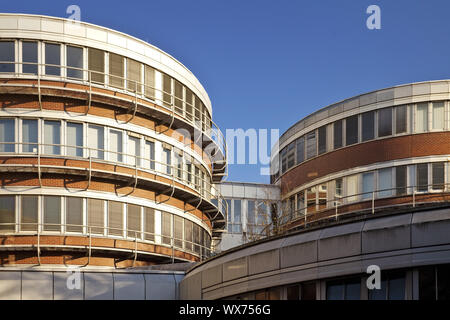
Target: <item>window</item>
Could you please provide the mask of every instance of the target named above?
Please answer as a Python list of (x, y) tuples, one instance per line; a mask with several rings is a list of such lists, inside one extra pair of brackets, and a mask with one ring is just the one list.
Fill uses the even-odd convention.
[(59, 155), (61, 147), (61, 125), (60, 121), (55, 121), (45, 120), (44, 123), (44, 153), (48, 154)]
[(21, 226), (20, 224), (21, 231), (37, 231), (38, 225), (37, 226), (38, 220), (38, 196), (21, 196), (21, 216), (20, 214)]
[(367, 112), (362, 114), (362, 141), (366, 141), (374, 139), (375, 135), (374, 131), (375, 127), (374, 120), (375, 122), (374, 111), (370, 111), (372, 112)]
[(162, 232), (162, 243), (167, 245), (171, 245), (172, 227), (172, 215), (166, 212), (162, 212), (162, 224), (161, 228)]
[(109, 158), (111, 161), (118, 162), (122, 162), (123, 160), (123, 146), (122, 137), (123, 135), (121, 131), (110, 129), (110, 153)]
[(378, 137), (382, 137), (392, 135), (392, 108), (385, 108), (378, 111)]
[(175, 110), (178, 114), (183, 115), (183, 88), (182, 84), (179, 81), (175, 80), (175, 96), (174, 100)]
[(184, 228), (185, 246), (186, 250), (192, 251), (193, 247), (192, 245), (193, 237), (193, 223), (190, 221), (186, 219), (185, 218)]
[(13, 119), (0, 119), (0, 152), (14, 152), (15, 150), (15, 120)]
[(444, 188), (445, 181), (444, 180), (444, 162), (438, 162), (436, 163), (432, 163), (432, 188), (435, 190), (443, 190)]
[(88, 198), (87, 202), (88, 224), (89, 228), (88, 232), (96, 234), (104, 234), (104, 201), (102, 200)]
[(378, 189), (381, 191), (378, 193), (378, 197), (388, 197), (392, 195), (392, 168), (387, 168), (383, 169), (378, 170)]
[(311, 131), (313, 132), (309, 132), (306, 136), (306, 158), (309, 159), (316, 156), (317, 154), (316, 139), (316, 135), (315, 131)]
[(255, 201), (249, 200), (247, 202), (248, 211), (247, 209), (247, 223), (252, 225), (255, 224)]
[(444, 111), (444, 102), (433, 102), (432, 107), (433, 105), (433, 129), (438, 130), (443, 130), (444, 128), (444, 118), (445, 120)]
[(297, 196), (297, 210), (296, 217), (301, 216), (303, 216), (305, 213), (305, 198), (303, 190), (302, 192), (298, 193)]
[(428, 164), (417, 164), (416, 170), (417, 170), (416, 176), (417, 178), (416, 182), (417, 190), (418, 191), (427, 191), (428, 189)]
[(310, 187), (312, 188), (308, 188), (306, 192), (307, 204), (307, 213), (313, 213), (317, 211), (317, 206), (316, 195), (317, 187)]
[(88, 136), (89, 156), (91, 157), (99, 159), (104, 159), (104, 128), (100, 126), (93, 125), (89, 125), (88, 130)]
[(399, 106), (395, 108), (396, 128), (396, 134), (406, 133), (407, 131), (407, 106)]
[(200, 248), (198, 244), (200, 243), (200, 227), (196, 224), (194, 224), (193, 227), (193, 235), (194, 251), (195, 253), (200, 254)]
[(128, 163), (134, 166), (135, 165), (140, 166), (140, 138), (131, 136), (128, 136)]
[(127, 204), (127, 221), (128, 237), (135, 238), (141, 238), (141, 207), (137, 205), (131, 204)]
[(396, 170), (396, 194), (399, 195), (403, 195), (407, 193), (407, 188), (406, 190), (407, 182), (407, 166), (398, 166), (394, 169)]
[(110, 53), (109, 56), (109, 73), (110, 75), (109, 80), (109, 84), (114, 87), (123, 88), (124, 86), (124, 58), (121, 56), (116, 54)]
[(415, 132), (419, 132), (418, 133), (427, 131), (428, 129), (428, 103), (418, 103), (416, 109), (415, 130)]
[(67, 155), (72, 156), (82, 157), (83, 155), (83, 124), (79, 123), (75, 123), (69, 122), (67, 124), (67, 145), (71, 147), (67, 147)]
[(182, 248), (183, 246), (183, 218), (178, 216), (174, 216), (174, 245), (179, 248)]
[(38, 143), (38, 121), (36, 120), (31, 120), (23, 119), (22, 122), (22, 151), (25, 152), (31, 152), (36, 153), (37, 151), (38, 145), (33, 143)]
[(373, 172), (369, 172), (367, 173), (363, 173), (362, 176), (362, 199), (371, 199), (372, 197), (372, 193), (374, 190), (374, 174)]
[(0, 231), (15, 231), (15, 196), (0, 196)]
[(83, 199), (74, 197), (67, 197), (66, 200), (66, 230), (69, 232), (83, 232)]
[(0, 72), (15, 72), (15, 45), (14, 41), (0, 41), (0, 61), (4, 62), (6, 63), (0, 63)]
[(155, 98), (155, 71), (152, 67), (145, 65), (145, 93), (146, 97), (151, 99), (154, 100)]
[(171, 106), (172, 104), (172, 78), (165, 74), (163, 74), (163, 101), (165, 105)]
[(361, 291), (361, 282), (359, 278), (347, 280), (340, 280), (327, 282), (326, 287), (326, 294), (327, 300), (360, 300)]
[(51, 75), (60, 76), (61, 74), (60, 70), (61, 58), (61, 51), (60, 46), (59, 44), (45, 43), (45, 72), (47, 75)]
[(298, 164), (302, 163), (305, 159), (305, 154), (304, 141), (304, 137), (300, 137), (296, 142), (296, 148), (297, 146), (296, 152), (297, 156), (296, 160), (296, 164)]
[(104, 51), (96, 49), (90, 48), (88, 50), (88, 66), (90, 73), (90, 78), (92, 82), (103, 84), (105, 80), (105, 55)]
[(182, 171), (183, 165), (183, 160), (182, 151), (177, 149), (175, 149), (174, 154), (174, 167), (176, 171), (176, 176), (178, 179), (182, 179), (183, 177), (183, 169)]
[(186, 112), (186, 118), (192, 121), (193, 117), (193, 106), (194, 102), (193, 100), (194, 96), (191, 90), (186, 87), (185, 89), (186, 95), (186, 106), (185, 104)]
[(287, 148), (287, 165), (288, 169), (292, 168), (295, 164), (295, 142), (293, 142), (289, 144)]
[(37, 74), (38, 68), (38, 51), (37, 42), (22, 41), (22, 71), (23, 73), (32, 74)]
[(327, 133), (326, 126), (323, 126), (318, 129), (318, 154), (322, 154), (326, 152), (327, 150), (327, 136), (326, 138)]
[(155, 145), (153, 141), (150, 141), (146, 140), (145, 143), (145, 153), (144, 158), (146, 163), (145, 167), (154, 170), (155, 168)]
[(119, 202), (113, 201), (108, 201), (108, 234), (110, 235), (123, 236), (123, 204)]
[(391, 272), (386, 275), (382, 275), (381, 284), (381, 289), (376, 289), (368, 290), (368, 300), (405, 300), (405, 272)]
[(163, 148), (163, 155), (162, 153), (163, 158), (162, 160), (163, 164), (163, 168), (165, 168), (165, 172), (170, 175), (172, 173), (171, 160), (171, 149), (164, 147)]
[(141, 85), (141, 65), (140, 63), (136, 61), (131, 59), (127, 59), (127, 89), (130, 91), (140, 93), (142, 92)]
[(350, 117), (346, 118), (346, 146), (354, 144), (358, 142), (358, 115), (355, 115)]
[(61, 231), (61, 198), (56, 196), (43, 196), (43, 213), (44, 231)]
[(145, 231), (144, 239), (150, 241), (155, 241), (155, 212), (153, 208), (146, 208), (148, 207), (144, 208), (144, 233)]
[(83, 77), (83, 48), (71, 46), (67, 46), (67, 67), (71, 67), (72, 68), (67, 68), (67, 77), (70, 78), (82, 79)]
[(234, 212), (233, 223), (239, 226), (235, 226), (235, 229), (232, 231), (235, 233), (240, 233), (241, 229), (240, 231), (242, 221), (241, 220), (241, 200), (235, 199), (233, 200), (234, 204)]
[(442, 264), (444, 265), (420, 267), (419, 272), (419, 300), (450, 300), (450, 264)]
[(356, 195), (358, 191), (357, 181), (358, 181), (357, 177), (359, 177), (357, 175), (353, 175), (346, 178), (346, 193), (347, 197), (346, 198), (348, 202), (352, 202), (357, 200), (357, 199)]
[(287, 147), (285, 147), (281, 152), (281, 165), (282, 171), (283, 173), (287, 171), (288, 167), (287, 166)]
[(200, 128), (201, 126), (201, 111), (203, 108), (203, 104), (201, 100), (196, 96), (195, 97), (195, 104), (194, 109), (195, 107), (194, 116), (194, 121), (196, 126)]
[(339, 120), (333, 123), (333, 132), (334, 136), (333, 143), (334, 149), (337, 149), (343, 146), (342, 136), (343, 128), (343, 120)]

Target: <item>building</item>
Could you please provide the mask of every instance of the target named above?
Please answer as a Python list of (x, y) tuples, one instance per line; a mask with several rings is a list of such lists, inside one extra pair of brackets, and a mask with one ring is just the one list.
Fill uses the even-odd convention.
[[(429, 299), (450, 300), (450, 219), (449, 200), (450, 170), (449, 166), (450, 144), (450, 80), (406, 84), (357, 96), (321, 109), (298, 122), (282, 135), (279, 142), (279, 152), (274, 157), (271, 183), (281, 188), (284, 233), (229, 250), (190, 269), (180, 284), (181, 298), (220, 299)], [(381, 290), (369, 290), (366, 284), (369, 265), (381, 270)]]
[[(226, 224), (226, 205), (215, 186), (226, 174), (226, 146), (220, 130), (212, 120), (212, 106), (207, 93), (194, 75), (176, 59), (152, 45), (122, 33), (87, 23), (51, 17), (19, 14), (0, 14), (0, 175), (1, 179), (0, 194), (0, 277), (6, 281), (9, 277), (5, 270), (23, 272), (38, 265), (47, 268), (84, 267), (88, 270), (99, 268), (103, 270), (149, 266), (168, 263), (200, 261), (211, 255), (213, 242), (220, 237)], [(28, 274), (27, 278), (41, 275), (37, 272)]]
[(258, 240), (272, 234), (273, 230), (272, 217), (273, 207), (278, 208), (280, 200), (280, 190), (278, 186), (272, 185), (252, 183), (234, 182), (225, 181), (217, 185), (217, 187), (227, 204), (228, 209), (227, 222), (227, 232), (223, 234), (220, 241), (215, 248), (215, 252), (218, 253), (240, 245), (246, 243)]

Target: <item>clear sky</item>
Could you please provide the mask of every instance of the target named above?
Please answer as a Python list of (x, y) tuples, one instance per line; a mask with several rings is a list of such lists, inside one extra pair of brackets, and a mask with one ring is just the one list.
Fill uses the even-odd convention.
[[(281, 134), (297, 121), (319, 108), (361, 93), (404, 83), (450, 78), (450, 0), (419, 1), (409, 0), (289, 0), (268, 1), (264, 0), (214, 0), (84, 1), (25, 1), (1, 1), (0, 11), (68, 17), (65, 10), (71, 3), (81, 7), (81, 20), (118, 30), (149, 42), (174, 56), (194, 73), (208, 92), (213, 104), (213, 120), (223, 129), (279, 129)], [(228, 181), (268, 182), (268, 176), (260, 176), (259, 165), (230, 165)], [(374, 3), (381, 8), (381, 30), (369, 30), (366, 26), (366, 8)]]

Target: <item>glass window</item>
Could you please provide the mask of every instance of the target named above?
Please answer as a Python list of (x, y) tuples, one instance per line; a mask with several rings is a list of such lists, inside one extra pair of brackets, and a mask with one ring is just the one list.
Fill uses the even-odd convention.
[(67, 147), (67, 155), (72, 156), (82, 157), (83, 155), (83, 124), (79, 123), (75, 123), (69, 122), (67, 124), (67, 145), (71, 147)]
[(172, 173), (171, 160), (171, 150), (167, 148), (163, 148), (163, 166), (165, 170), (164, 171), (168, 174), (170, 175)]
[(186, 219), (185, 218), (184, 228), (185, 246), (186, 250), (192, 251), (193, 247), (192, 248), (193, 234), (193, 223), (190, 221)]
[(38, 196), (21, 196), (21, 213), (20, 217), (21, 223), (21, 231), (37, 231), (38, 215)]
[(317, 154), (316, 138), (316, 134), (315, 131), (311, 131), (313, 132), (309, 132), (306, 136), (306, 158), (309, 159), (316, 156)]
[(405, 300), (405, 277), (404, 273), (400, 273), (400, 274), (390, 276), (388, 282), (388, 299), (391, 300)]
[(140, 138), (135, 137), (131, 136), (128, 136), (128, 163), (132, 165), (135, 165), (140, 166)]
[(89, 156), (90, 156), (94, 158), (103, 159), (104, 157), (104, 128), (100, 126), (93, 125), (89, 125), (88, 130), (88, 136)]
[(55, 121), (45, 120), (44, 123), (44, 153), (48, 154), (59, 155), (61, 147), (61, 125), (60, 121)]
[(15, 120), (13, 119), (0, 119), (0, 152), (14, 152), (15, 150)]
[(428, 130), (428, 103), (418, 103), (416, 109), (415, 130), (415, 132), (424, 132)]
[(427, 301), (437, 300), (436, 283), (436, 270), (434, 266), (427, 266), (419, 268), (419, 300), (429, 300)]
[(450, 300), (450, 266), (449, 264), (445, 264), (443, 265), (438, 265), (436, 268), (437, 280), (438, 278), (437, 285), (437, 299), (440, 300), (446, 300), (446, 301)]
[(114, 87), (123, 88), (124, 86), (124, 58), (121, 56), (116, 54), (110, 53), (109, 56), (109, 73), (110, 75), (109, 80), (109, 84)]
[(67, 46), (67, 77), (70, 78), (82, 79), (83, 77), (83, 49), (79, 47), (71, 46)]
[(444, 128), (444, 118), (445, 120), (444, 111), (444, 102), (433, 102), (433, 129), (438, 130), (443, 130)]
[(66, 200), (66, 230), (70, 232), (83, 232), (83, 199), (74, 197), (67, 197)]
[(288, 167), (287, 166), (287, 147), (285, 147), (281, 152), (281, 165), (282, 171), (283, 173), (287, 171)]
[(428, 164), (417, 164), (416, 170), (417, 170), (416, 176), (417, 178), (416, 182), (417, 190), (418, 191), (427, 191), (428, 189)]
[(155, 145), (153, 141), (150, 141), (146, 140), (145, 143), (145, 155), (144, 157), (146, 162), (145, 167), (154, 170), (155, 168)]
[(374, 139), (375, 136), (374, 131), (375, 127), (374, 123), (375, 119), (374, 115), (374, 111), (370, 111), (372, 112), (367, 112), (362, 114), (362, 141), (366, 141)]
[(379, 197), (388, 197), (392, 195), (392, 168), (387, 168), (383, 169), (378, 170), (378, 188), (380, 191), (378, 194)]
[(193, 106), (194, 102), (193, 100), (194, 96), (192, 92), (189, 88), (186, 87), (185, 89), (186, 95), (186, 102), (185, 106), (186, 112), (186, 118), (192, 121), (193, 117)]
[(44, 231), (61, 231), (61, 198), (57, 196), (43, 196), (43, 209)]
[(297, 156), (296, 161), (297, 164), (302, 163), (305, 159), (305, 153), (304, 142), (304, 138), (303, 136), (296, 140), (296, 152)]
[(293, 142), (289, 144), (287, 148), (287, 165), (288, 169), (292, 168), (295, 164), (295, 142)]
[(178, 114), (183, 115), (183, 86), (179, 81), (175, 80), (175, 96), (174, 100), (175, 110)]
[(105, 55), (104, 51), (96, 49), (90, 48), (88, 50), (88, 66), (90, 73), (91, 81), (94, 82), (103, 84), (105, 80)]
[(318, 129), (318, 154), (322, 154), (326, 152), (327, 150), (327, 133), (326, 126), (323, 126)]
[(0, 72), (15, 72), (15, 45), (14, 41), (0, 41), (0, 61), (4, 62), (6, 63), (0, 63)]
[(432, 188), (435, 190), (443, 190), (444, 188), (445, 181), (444, 180), (445, 175), (444, 174), (444, 162), (438, 162), (436, 163), (432, 163)]
[(203, 104), (201, 100), (196, 96), (195, 95), (194, 117), (194, 121), (196, 126), (200, 128), (201, 126), (201, 119), (200, 114), (201, 116), (201, 110), (203, 110)]
[(145, 229), (144, 227), (145, 237), (144, 235), (145, 240), (151, 241), (155, 241), (155, 212), (153, 208), (149, 208), (148, 207), (144, 208), (144, 210), (145, 215), (144, 216), (144, 223)]
[(174, 216), (174, 244), (176, 247), (181, 248), (183, 247), (183, 218), (178, 216)]
[(383, 108), (385, 109), (378, 110), (378, 137), (382, 137), (392, 135), (392, 108)]
[(162, 212), (162, 227), (161, 225), (162, 233), (162, 243), (167, 245), (171, 245), (172, 229), (172, 216), (171, 214), (166, 212)]
[(200, 227), (196, 224), (194, 224), (193, 227), (193, 233), (194, 251), (198, 254), (200, 254), (200, 248), (198, 245), (200, 242)]
[(108, 234), (110, 235), (123, 236), (123, 204), (119, 202), (113, 201), (108, 201)]
[(131, 59), (127, 59), (127, 89), (130, 91), (134, 92), (141, 93), (142, 89), (141, 88), (141, 65), (140, 63), (136, 61)]
[(312, 281), (310, 282), (302, 283), (301, 286), (301, 300), (316, 300), (316, 283)]
[(127, 204), (127, 221), (128, 237), (135, 238), (141, 238), (141, 233), (140, 235), (141, 227), (141, 207), (137, 205), (131, 204)]
[(38, 143), (38, 122), (37, 120), (33, 120), (23, 119), (22, 122), (22, 143), (23, 141), (22, 150), (24, 152), (31, 152), (36, 153), (37, 151), (38, 145), (33, 143)]
[(249, 200), (247, 202), (248, 209), (247, 214), (247, 223), (250, 224), (255, 224), (255, 201)]
[(172, 104), (172, 78), (165, 74), (163, 74), (163, 101), (165, 105), (171, 106)]
[(123, 152), (122, 147), (123, 149), (122, 137), (123, 135), (121, 131), (110, 129), (110, 142), (109, 140), (110, 146), (110, 154), (109, 158), (111, 161), (118, 162), (122, 162), (123, 160)]
[[(88, 214), (88, 224), (89, 228), (88, 232), (96, 234), (103, 234), (104, 232), (104, 200), (92, 199), (89, 198), (87, 201), (87, 206), (88, 206), (87, 210)], [(94, 228), (97, 227), (99, 228)]]
[(407, 182), (407, 166), (398, 166), (395, 168), (396, 172), (396, 194), (398, 195), (402, 195), (407, 193), (407, 188), (406, 190)]
[(354, 144), (358, 142), (358, 115), (355, 115), (350, 117), (346, 118), (346, 146)]
[(155, 71), (152, 67), (145, 65), (145, 96), (153, 100), (155, 99)]
[(61, 58), (61, 51), (60, 46), (59, 44), (45, 43), (45, 64), (46, 64), (45, 68), (45, 72), (47, 75), (51, 75), (60, 76), (61, 74), (60, 70)]
[[(174, 167), (176, 171), (176, 177), (181, 180), (182, 178), (183, 180), (183, 169), (182, 171), (183, 165), (183, 160), (182, 151), (176, 149), (174, 152)], [(203, 184), (203, 179), (202, 182)]]
[(407, 131), (407, 106), (399, 106), (395, 108), (396, 126), (396, 134), (406, 133)]
[(233, 220), (234, 224), (241, 224), (241, 200), (235, 199), (233, 200), (234, 204), (234, 218)]
[(374, 174), (373, 172), (369, 172), (367, 173), (363, 173), (362, 178), (362, 185), (363, 187), (362, 194), (363, 192), (362, 197), (364, 199), (371, 199), (372, 197), (372, 193), (374, 190)]
[(23, 41), (22, 44), (22, 71), (23, 73), (32, 74), (37, 74), (38, 68), (38, 51), (37, 42)]
[(360, 279), (356, 278), (351, 280), (342, 281), (342, 280), (327, 282), (327, 287), (326, 292), (327, 296), (327, 300), (359, 300), (361, 293), (360, 294), (361, 286)]
[(353, 175), (346, 178), (346, 193), (347, 197), (346, 198), (348, 202), (356, 201), (357, 199), (356, 195), (358, 192), (358, 187), (357, 183), (358, 179), (357, 180), (357, 175)]
[(0, 196), (0, 231), (14, 231), (15, 229), (15, 196)]
[(333, 145), (335, 150), (343, 146), (342, 136), (343, 128), (343, 120), (337, 120), (339, 121), (335, 121), (333, 125), (333, 129), (334, 139), (333, 138), (334, 145)]
[(335, 197), (338, 199), (342, 197), (343, 195), (343, 178), (339, 178), (335, 180)]

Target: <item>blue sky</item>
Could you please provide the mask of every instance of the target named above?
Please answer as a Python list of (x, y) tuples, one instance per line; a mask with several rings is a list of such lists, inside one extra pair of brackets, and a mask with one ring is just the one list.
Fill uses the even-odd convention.
[[(0, 11), (39, 14), (67, 17), (66, 9), (71, 3), (80, 6), (82, 20), (121, 31), (149, 42), (177, 58), (195, 74), (209, 94), (213, 104), (213, 119), (224, 130), (228, 128), (278, 129), (283, 132), (300, 119), (321, 107), (364, 92), (404, 83), (450, 78), (450, 0), (421, 1), (403, 0), (357, 0), (272, 1), (260, 0), (204, 0), (180, 1), (162, 0), (140, 1), (16, 1), (2, 1)], [(259, 165), (230, 165), (228, 181), (268, 182), (268, 176), (260, 176)], [(366, 7), (376, 3), (381, 9), (381, 30), (367, 30), (366, 25)]]

